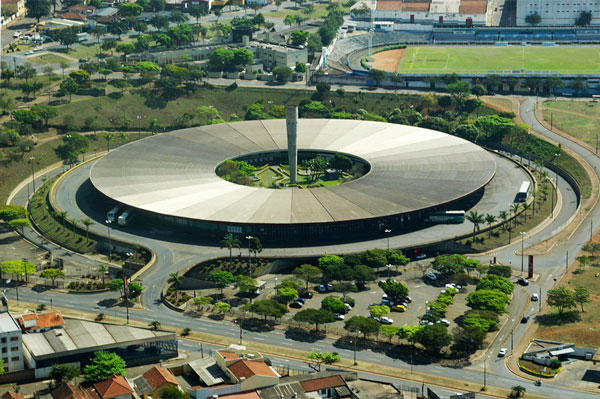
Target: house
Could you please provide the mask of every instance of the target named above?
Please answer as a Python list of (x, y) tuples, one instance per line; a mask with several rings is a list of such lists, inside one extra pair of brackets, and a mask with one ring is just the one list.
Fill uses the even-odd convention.
[[(305, 393), (316, 392), (320, 395), (321, 398), (326, 398), (337, 397), (341, 396), (335, 388), (346, 387), (346, 383), (343, 378), (339, 375), (333, 375), (320, 378), (313, 379), (305, 381), (300, 381), (300, 385), (301, 385)], [(349, 391), (348, 394), (349, 397)]]
[(1, 358), (3, 359), (5, 372), (10, 372), (22, 370), (24, 369), (23, 347), (22, 340), (22, 333), (21, 329), (14, 318), (8, 310), (8, 303), (5, 296), (3, 294), (0, 298), (0, 348)]
[(2, 395), (2, 399), (25, 399), (24, 395), (19, 394), (19, 393), (7, 391)]
[(16, 319), (24, 333), (25, 332), (44, 332), (56, 328), (62, 328), (65, 323), (60, 311), (40, 314), (34, 313), (24, 314)]
[(53, 399), (90, 399), (90, 397), (85, 390), (77, 386), (70, 384), (66, 382), (63, 382), (51, 391), (51, 395)]
[(142, 375), (135, 378), (132, 381), (136, 392), (139, 397), (145, 399), (158, 397), (160, 392), (167, 387), (172, 386), (179, 387), (179, 384), (172, 373), (168, 370), (164, 368), (154, 366)]
[(73, 12), (86, 15), (91, 15), (95, 10), (96, 12), (96, 7), (92, 6), (93, 5), (79, 4), (75, 4), (67, 8), (68, 12)]
[(275, 385), (279, 382), (280, 375), (272, 368), (263, 361), (257, 360), (239, 360), (227, 367), (227, 373), (234, 383), (239, 383), (241, 387), (241, 392)]
[(65, 12), (61, 12), (57, 13), (57, 16), (61, 18), (66, 20), (79, 21), (83, 21), (83, 22), (87, 21), (87, 15), (85, 14), (78, 13), (74, 12), (66, 11)]
[(106, 380), (94, 383), (92, 387), (88, 388), (88, 392), (93, 399), (97, 398), (104, 399), (130, 399), (134, 397), (134, 389), (128, 380), (124, 377), (119, 375), (114, 374)]
[(91, 14), (89, 18), (94, 20), (98, 23), (109, 24), (113, 22), (118, 16), (118, 9), (114, 7), (105, 7), (96, 10)]
[(18, 18), (24, 17), (26, 13), (25, 2), (24, 0), (2, 0), (2, 8), (3, 14), (10, 15), (14, 15)]

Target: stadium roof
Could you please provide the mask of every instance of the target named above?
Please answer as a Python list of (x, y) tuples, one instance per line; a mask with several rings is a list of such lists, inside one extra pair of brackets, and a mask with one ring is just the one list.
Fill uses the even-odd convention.
[(81, 320), (66, 318), (64, 327), (43, 332), (28, 333), (23, 335), (23, 344), (35, 360), (39, 360), (68, 355), (72, 355), (94, 351), (121, 347), (145, 343), (175, 339), (175, 333), (150, 330), (128, 326), (104, 324)]
[(496, 165), (491, 155), (475, 144), (441, 132), (410, 126), (358, 120), (300, 119), (298, 123), (298, 150), (322, 150), (350, 154), (365, 160), (372, 166), (370, 172), (358, 179), (332, 187), (273, 189), (244, 186), (223, 180), (214, 173), (218, 165), (225, 160), (253, 153), (285, 150), (287, 146), (285, 120), (250, 121), (197, 127), (154, 136), (122, 146), (96, 162), (90, 172), (91, 181), (100, 192), (121, 203), (153, 213), (188, 219), (241, 224), (285, 224), (326, 223), (385, 217), (430, 208), (462, 198), (484, 187), (494, 177)]

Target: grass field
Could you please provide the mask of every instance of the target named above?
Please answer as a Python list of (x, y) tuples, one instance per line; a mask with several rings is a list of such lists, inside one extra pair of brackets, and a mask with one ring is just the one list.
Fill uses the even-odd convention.
[[(507, 47), (487, 46), (476, 46), (472, 47), (458, 46), (427, 46), (423, 47), (408, 47), (400, 63), (399, 72), (408, 73), (450, 73), (454, 72), (475, 73), (493, 71), (508, 71), (524, 69), (526, 71), (551, 71), (565, 73), (590, 73), (600, 71), (600, 46), (592, 46), (539, 47), (527, 46), (511, 46)], [(379, 56), (384, 56), (385, 52), (381, 52)]]
[(587, 101), (575, 101), (553, 100), (543, 102), (543, 114), (544, 118), (549, 124), (552, 118), (553, 126), (585, 142), (593, 148), (596, 146), (596, 139), (600, 126), (600, 104)]
[(53, 53), (49, 53), (36, 56), (27, 58), (27, 61), (34, 64), (40, 64), (45, 65), (54, 64), (58, 64), (63, 61), (69, 63), (73, 62), (72, 59)]

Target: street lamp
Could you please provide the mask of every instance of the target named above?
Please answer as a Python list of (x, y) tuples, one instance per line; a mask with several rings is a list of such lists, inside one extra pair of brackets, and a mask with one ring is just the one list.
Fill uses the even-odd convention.
[(386, 267), (388, 272), (387, 275), (388, 273), (388, 278), (390, 278), (390, 269), (394, 266), (391, 264), (387, 264)]
[(27, 266), (27, 258), (22, 258), (23, 265), (24, 269), (26, 283), (28, 283), (28, 279)]
[(239, 344), (242, 345), (242, 339), (243, 333), (242, 326), (244, 321), (247, 316), (248, 312), (245, 312), (241, 314), (239, 324)]
[(524, 237), (526, 233), (524, 232), (520, 232), (521, 238), (521, 260), (521, 274), (523, 274), (524, 270)]
[(251, 241), (254, 237), (250, 235), (246, 236), (246, 238), (248, 241), (248, 260), (249, 276), (251, 276), (252, 269), (251, 268)]
[(106, 221), (108, 233), (109, 254), (109, 263), (111, 262), (112, 258), (111, 239), (110, 224), (113, 222), (107, 219)]
[(310, 72), (310, 68), (311, 64), (309, 63), (307, 63), (305, 64), (306, 68), (306, 87), (309, 87), (309, 80), (310, 80), (309, 76)]
[(390, 244), (389, 242), (391, 231), (393, 230), (389, 229), (385, 229), (384, 231), (387, 235), (387, 249), (389, 252), (390, 248)]
[[(555, 183), (554, 187), (551, 187), (552, 191), (551, 211), (551, 218), (553, 218), (554, 212), (554, 192), (556, 191), (557, 195), (558, 185), (558, 173), (556, 169), (555, 174)], [(560, 155), (560, 153), (554, 153), (555, 157), (561, 156)], [(558, 202), (558, 197), (557, 200)]]
[(357, 339), (355, 336), (355, 339), (350, 341), (351, 344), (353, 344), (353, 356), (354, 366), (358, 365), (357, 364), (356, 355), (356, 343)]
[(35, 176), (34, 165), (34, 161), (37, 159), (33, 156), (29, 158), (30, 164), (31, 162), (32, 174), (32, 180), (33, 192), (34, 194), (36, 189), (35, 186)]

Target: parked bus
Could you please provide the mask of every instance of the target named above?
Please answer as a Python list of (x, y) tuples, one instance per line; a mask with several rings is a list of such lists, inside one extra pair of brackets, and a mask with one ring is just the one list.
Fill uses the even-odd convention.
[(123, 212), (118, 218), (118, 225), (121, 226), (125, 226), (129, 225), (129, 224), (134, 217), (135, 215), (134, 211), (130, 208), (129, 208)]
[(433, 223), (439, 223), (458, 224), (463, 223), (465, 219), (465, 211), (461, 210), (451, 210), (453, 211), (448, 211), (432, 212), (427, 216), (426, 221)]
[(117, 220), (117, 216), (121, 210), (123, 208), (119, 207), (113, 207), (107, 214), (107, 220), (110, 222), (114, 222)]
[(524, 181), (521, 186), (515, 198), (514, 202), (526, 202), (529, 195), (529, 193), (531, 185), (530, 181)]

